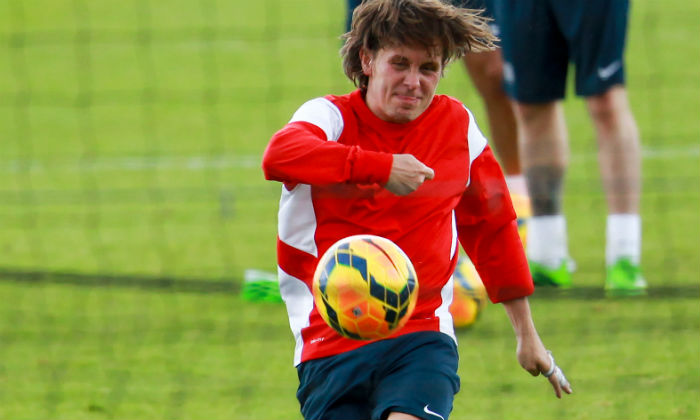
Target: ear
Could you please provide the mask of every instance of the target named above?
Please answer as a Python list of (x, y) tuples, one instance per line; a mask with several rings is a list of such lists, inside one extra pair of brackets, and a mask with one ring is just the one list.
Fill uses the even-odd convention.
[(365, 48), (361, 48), (359, 53), (361, 61), (363, 73), (366, 76), (371, 76), (372, 70), (372, 54), (366, 51)]

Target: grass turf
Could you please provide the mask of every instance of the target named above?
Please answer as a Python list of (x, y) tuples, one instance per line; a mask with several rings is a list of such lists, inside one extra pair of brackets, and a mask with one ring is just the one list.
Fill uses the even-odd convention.
[[(275, 270), (275, 219), (280, 185), (263, 181), (258, 162), (268, 138), (304, 100), (328, 93), (344, 93), (352, 87), (343, 77), (337, 52), (343, 15), (341, 2), (222, 2), (178, 3), (42, 2), (0, 2), (0, 125), (3, 137), (0, 170), (0, 418), (194, 418), (281, 419), (300, 418), (294, 394), (298, 380), (291, 364), (293, 344), (283, 305), (242, 303), (237, 294), (245, 267)], [(607, 300), (602, 297), (605, 208), (595, 158), (595, 141), (582, 101), (572, 98), (566, 102), (573, 161), (567, 178), (565, 206), (570, 222), (571, 251), (579, 266), (572, 293), (537, 292), (531, 301), (540, 333), (572, 380), (575, 394), (557, 402), (541, 378), (531, 378), (516, 365), (513, 335), (501, 308), (490, 305), (474, 328), (459, 333), (462, 386), (451, 418), (510, 419), (682, 419), (699, 417), (700, 238), (700, 120), (700, 83), (699, 4), (648, 1), (633, 3), (628, 53), (628, 87), (644, 146), (643, 255), (645, 273), (652, 289), (649, 297), (635, 300)], [(483, 108), (460, 64), (451, 66), (439, 89), (468, 103), (486, 130)]]

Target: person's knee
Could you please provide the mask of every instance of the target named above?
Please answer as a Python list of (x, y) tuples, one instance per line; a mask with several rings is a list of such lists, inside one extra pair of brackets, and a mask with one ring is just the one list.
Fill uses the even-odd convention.
[(521, 123), (527, 128), (535, 129), (539, 127), (548, 127), (556, 121), (557, 115), (557, 105), (555, 102), (539, 103), (522, 103), (518, 102), (515, 107), (516, 113)]
[(490, 98), (498, 98), (506, 96), (503, 87), (503, 70), (500, 62), (488, 61), (481, 66), (480, 70), (482, 74), (480, 86), (478, 88), (482, 96)]
[(503, 65), (502, 58), (499, 51), (488, 51), (490, 52), (470, 53), (465, 56), (465, 64), (474, 83), (481, 96), (486, 100), (493, 98), (505, 97), (505, 92), (503, 88)]
[(596, 127), (604, 132), (614, 130), (619, 124), (621, 119), (628, 110), (625, 87), (619, 86), (612, 88), (601, 94), (588, 97), (587, 102), (590, 115)]

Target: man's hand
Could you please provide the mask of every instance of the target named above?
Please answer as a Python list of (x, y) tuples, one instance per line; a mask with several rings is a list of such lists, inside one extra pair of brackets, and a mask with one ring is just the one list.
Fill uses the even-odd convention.
[(561, 398), (562, 391), (571, 394), (572, 390), (571, 386), (560, 367), (555, 363), (554, 358), (551, 352), (546, 350), (540, 345), (536, 345), (535, 348), (527, 349), (518, 346), (518, 359), (522, 367), (535, 377), (541, 374), (548, 379), (554, 390), (557, 398)]
[(410, 154), (394, 154), (390, 176), (388, 181), (384, 187), (391, 192), (397, 195), (406, 195), (414, 191), (427, 180), (433, 179), (434, 175), (434, 171)]
[(551, 352), (547, 351), (537, 333), (531, 316), (528, 299), (524, 297), (502, 302), (513, 326), (517, 340), (517, 359), (521, 366), (533, 376), (537, 376), (541, 373), (547, 378), (554, 389), (557, 398), (561, 398), (563, 391), (571, 395), (572, 391), (571, 386), (561, 370), (555, 363)]

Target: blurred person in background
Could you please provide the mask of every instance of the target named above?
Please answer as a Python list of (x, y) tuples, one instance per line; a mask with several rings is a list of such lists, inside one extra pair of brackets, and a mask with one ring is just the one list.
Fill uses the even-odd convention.
[(506, 91), (515, 101), (515, 112), (521, 132), (521, 159), (532, 204), (533, 217), (528, 222), (527, 253), (535, 285), (570, 286), (573, 265), (568, 252), (567, 225), (562, 210), (562, 192), (569, 156), (568, 137), (562, 102), (565, 95), (567, 74), (570, 62), (575, 70), (575, 93), (584, 98), (597, 136), (599, 168), (608, 207), (605, 260), (606, 272), (605, 288), (609, 295), (635, 295), (645, 293), (646, 283), (640, 271), (641, 225), (639, 210), (641, 183), (641, 165), (639, 132), (630, 107), (625, 86), (624, 52), (629, 8), (628, 0), (495, 0), (494, 10), (499, 19)]

